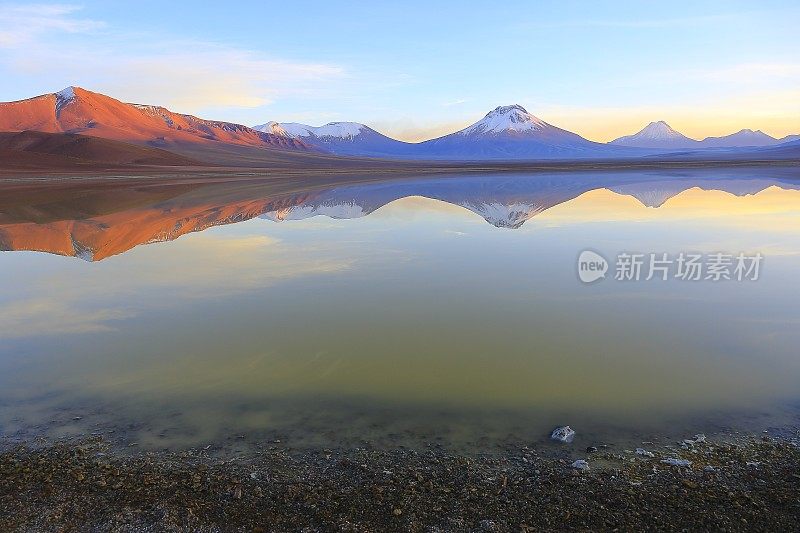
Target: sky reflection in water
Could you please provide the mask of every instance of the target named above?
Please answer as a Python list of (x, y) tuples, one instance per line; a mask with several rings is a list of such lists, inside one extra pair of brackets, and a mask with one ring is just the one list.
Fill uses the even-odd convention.
[[(474, 441), (487, 435), (539, 439), (555, 424), (570, 423), (595, 433), (665, 430), (663, 425), (718, 413), (740, 414), (785, 414), (785, 405), (798, 401), (799, 360), (800, 182), (768, 170), (732, 174), (626, 175), (471, 176), (369, 183), (264, 195), (261, 189), (192, 189), (172, 197), (99, 212), (79, 220), (54, 215), (29, 232), (31, 221), (9, 209), (0, 221), (0, 242), (6, 249), (34, 248), (98, 258), (102, 249), (116, 252), (93, 262), (24, 250), (0, 254), (0, 433), (32, 432), (30, 425), (82, 415), (97, 428), (130, 423), (138, 439), (152, 444), (193, 444), (244, 433), (333, 442), (408, 432)], [(618, 252), (762, 252), (766, 259), (758, 282), (604, 281), (585, 286), (576, 278), (576, 256), (588, 247), (612, 259)], [(161, 238), (176, 236), (199, 212), (205, 224), (261, 216), (148, 245), (137, 242), (162, 221)]]

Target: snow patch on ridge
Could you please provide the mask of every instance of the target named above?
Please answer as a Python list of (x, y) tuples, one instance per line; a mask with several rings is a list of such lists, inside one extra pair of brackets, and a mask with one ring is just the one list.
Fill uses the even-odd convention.
[(74, 100), (76, 96), (75, 91), (73, 86), (70, 86), (55, 93), (56, 103), (55, 109), (57, 117), (62, 109)]
[(289, 138), (297, 138), (291, 135), (278, 123), (274, 121), (271, 121), (266, 123), (258, 125), (253, 126), (252, 129), (260, 132), (272, 134), (281, 136)]
[(257, 130), (298, 139), (310, 137), (323, 138), (334, 138), (338, 139), (351, 140), (360, 135), (366, 126), (362, 124), (353, 122), (333, 122), (317, 127), (296, 123), (286, 123), (268, 122), (268, 123), (253, 127)]

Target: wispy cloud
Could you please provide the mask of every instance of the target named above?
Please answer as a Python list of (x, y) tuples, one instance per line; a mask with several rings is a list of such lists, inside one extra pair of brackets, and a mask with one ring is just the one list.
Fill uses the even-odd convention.
[[(63, 85), (79, 85), (130, 101), (165, 105), (184, 112), (200, 112), (205, 108), (234, 107), (249, 108), (267, 105), (282, 97), (313, 97), (323, 90), (326, 94), (336, 90), (335, 81), (347, 78), (346, 70), (340, 65), (289, 60), (214, 41), (180, 40), (110, 28), (102, 21), (80, 17), (80, 7), (56, 4), (4, 6), (0, 13), (0, 48), (4, 49), (0, 62), (13, 71), (28, 75), (63, 79)], [(64, 40), (65, 34), (89, 34), (85, 38)]]
[(702, 68), (656, 71), (650, 75), (646, 81), (654, 81), (667, 82), (672, 80), (676, 83), (683, 84), (691, 82), (729, 83), (740, 85), (764, 85), (773, 84), (778, 81), (800, 81), (800, 62), (749, 62), (717, 66), (713, 68)]
[(522, 26), (529, 28), (549, 28), (553, 29), (568, 28), (610, 28), (635, 29), (691, 27), (715, 24), (720, 24), (746, 20), (746, 14), (737, 13), (735, 14), (722, 14), (680, 17), (646, 18), (634, 19), (630, 18), (608, 19), (577, 19), (551, 22), (529, 21), (523, 22)]
[(468, 99), (464, 98), (465, 99), (459, 99), (451, 101), (445, 102), (442, 104), (444, 107), (448, 107), (460, 105), (468, 102), (472, 99)]
[(0, 48), (22, 46), (35, 41), (41, 36), (50, 32), (83, 33), (94, 31), (102, 28), (106, 25), (101, 21), (76, 16), (80, 10), (79, 6), (59, 4), (45, 4), (11, 5), (6, 4), (0, 6)]
[[(183, 110), (195, 111), (213, 106), (256, 107), (269, 104), (282, 97), (313, 96), (321, 85), (345, 77), (345, 70), (340, 66), (318, 63), (305, 63), (265, 57), (259, 53), (210, 43), (194, 42), (190, 43), (175, 43), (167, 48), (180, 51), (164, 53), (144, 50), (135, 55), (115, 59), (101, 55), (90, 56), (88, 69), (94, 72), (103, 72), (100, 83), (112, 94), (134, 98), (146, 103), (157, 102)], [(82, 60), (82, 65), (74, 65), (73, 68), (88, 68)]]

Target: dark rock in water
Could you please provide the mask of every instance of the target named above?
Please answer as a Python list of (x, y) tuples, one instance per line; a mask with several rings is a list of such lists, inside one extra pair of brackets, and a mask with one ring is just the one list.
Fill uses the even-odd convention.
[(594, 453), (598, 451), (598, 448), (595, 446), (590, 446), (586, 448), (586, 452), (589, 453)]

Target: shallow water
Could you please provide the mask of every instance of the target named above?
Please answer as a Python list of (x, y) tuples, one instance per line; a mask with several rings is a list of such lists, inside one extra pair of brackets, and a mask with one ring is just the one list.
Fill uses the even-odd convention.
[[(448, 176), (352, 182), (345, 179), (299, 188), (287, 180), (148, 184), (17, 191), (0, 201), (0, 249), (0, 284), (0, 434), (16, 438), (96, 432), (145, 446), (180, 447), (244, 440), (333, 447), (369, 441), (388, 446), (436, 442), (483, 451), (503, 442), (542, 442), (556, 425), (570, 424), (578, 430), (580, 444), (729, 429), (758, 430), (798, 422), (800, 318), (800, 177), (796, 171), (750, 170), (731, 171)], [(758, 280), (681, 280), (617, 281), (615, 259), (621, 253), (763, 254)], [(587, 285), (578, 278), (577, 256), (588, 248), (611, 262), (606, 278)]]

